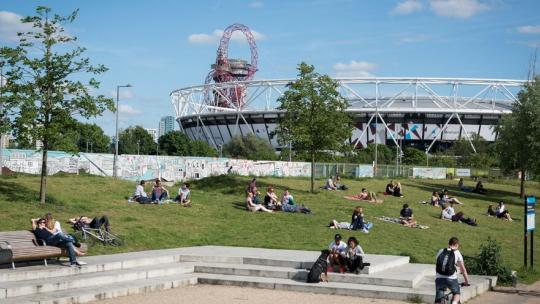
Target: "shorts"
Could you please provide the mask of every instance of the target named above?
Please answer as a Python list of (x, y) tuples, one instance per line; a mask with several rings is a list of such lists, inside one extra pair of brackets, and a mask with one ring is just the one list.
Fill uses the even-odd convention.
[(442, 298), (444, 298), (445, 293), (447, 288), (449, 288), (453, 295), (460, 294), (460, 287), (459, 283), (457, 279), (440, 278), (436, 278), (435, 283), (436, 292), (435, 303), (440, 303)]

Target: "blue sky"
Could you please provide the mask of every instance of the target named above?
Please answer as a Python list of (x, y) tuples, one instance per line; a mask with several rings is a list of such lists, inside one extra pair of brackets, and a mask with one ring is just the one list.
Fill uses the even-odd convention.
[[(140, 125), (149, 128), (157, 128), (160, 117), (175, 114), (168, 96), (175, 89), (203, 83), (210, 66), (214, 62), (220, 31), (234, 23), (243, 23), (256, 32), (259, 57), (259, 67), (255, 79), (296, 77), (296, 65), (302, 60), (314, 64), (319, 72), (337, 76), (361, 76), (466, 77), (522, 79), (526, 77), (530, 58), (540, 41), (540, 0), (384, 0), (356, 1), (352, 0), (272, 1), (243, 1), (239, 0), (217, 1), (134, 1), (120, 0), (66, 1), (32, 1), (0, 0), (0, 44), (13, 46), (14, 34), (23, 27), (17, 20), (19, 16), (33, 15), (36, 5), (50, 6), (57, 13), (66, 15), (78, 7), (81, 11), (76, 21), (68, 27), (68, 32), (78, 36), (78, 44), (88, 49), (86, 54), (93, 62), (106, 65), (110, 70), (101, 78), (101, 92), (111, 97), (115, 96), (116, 85), (131, 83), (134, 87), (121, 94), (121, 127)], [(239, 39), (231, 43), (230, 57), (249, 59), (249, 49), (246, 43)], [(111, 136), (114, 131), (114, 113), (107, 113), (96, 121)]]

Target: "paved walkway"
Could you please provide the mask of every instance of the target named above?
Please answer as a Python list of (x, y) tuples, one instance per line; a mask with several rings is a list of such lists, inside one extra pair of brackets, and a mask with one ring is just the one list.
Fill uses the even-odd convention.
[(374, 299), (343, 296), (303, 293), (284, 291), (253, 288), (248, 288), (229, 286), (207, 285), (197, 285), (158, 292), (116, 298), (92, 303), (99, 304), (152, 304), (156, 303), (163, 304), (201, 303), (210, 304), (325, 304), (336, 303), (359, 304), (404, 304), (408, 302), (389, 300)]

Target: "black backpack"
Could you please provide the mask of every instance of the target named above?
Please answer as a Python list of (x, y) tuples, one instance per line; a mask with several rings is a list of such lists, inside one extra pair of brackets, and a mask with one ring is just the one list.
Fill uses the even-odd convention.
[(454, 250), (447, 248), (445, 248), (438, 257), (437, 259), (436, 266), (436, 272), (441, 275), (449, 276), (453, 275), (456, 271), (455, 262), (455, 257)]

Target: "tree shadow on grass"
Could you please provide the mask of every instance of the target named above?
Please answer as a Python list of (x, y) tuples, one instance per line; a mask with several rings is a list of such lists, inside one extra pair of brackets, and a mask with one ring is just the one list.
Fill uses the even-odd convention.
[(436, 183), (432, 183), (424, 181), (417, 181), (419, 182), (407, 184), (408, 186), (416, 188), (427, 191), (426, 197), (429, 198), (434, 190), (440, 192), (444, 188), (448, 189), (450, 193), (450, 196), (455, 195), (459, 198), (470, 199), (484, 201), (491, 203), (499, 202), (503, 198), (512, 197), (511, 199), (505, 199), (505, 204), (516, 205), (522, 205), (522, 202), (516, 202), (513, 197), (516, 197), (517, 199), (518, 194), (514, 192), (498, 190), (488, 189), (488, 194), (484, 195), (468, 192), (464, 192), (460, 190), (455, 186), (447, 186)]
[[(219, 176), (214, 176), (206, 178), (193, 182), (194, 187), (202, 190), (217, 191), (226, 194), (244, 194), (248, 185), (252, 179), (252, 177), (248, 177), (233, 175), (223, 175)], [(283, 189), (287, 188), (294, 192), (309, 193), (309, 190), (299, 189), (293, 188), (286, 184), (261, 182), (258, 179), (257, 184), (258, 189), (262, 194), (266, 192), (266, 188), (271, 185), (276, 189)]]
[[(6, 201), (21, 203), (35, 203), (39, 201), (39, 192), (31, 189), (22, 185), (18, 183), (1, 179), (0, 182), (0, 196), (4, 197)], [(63, 204), (51, 195), (47, 194), (45, 203), (58, 206), (62, 206)]]

